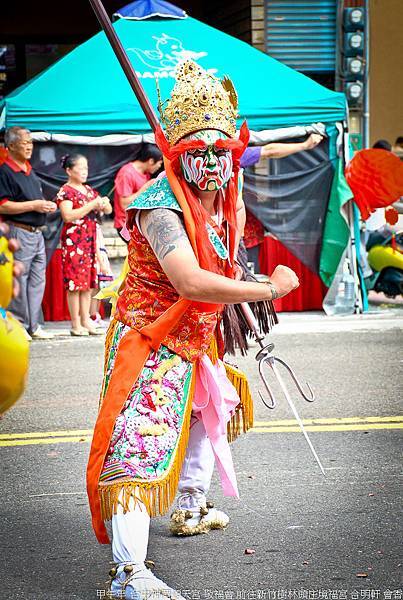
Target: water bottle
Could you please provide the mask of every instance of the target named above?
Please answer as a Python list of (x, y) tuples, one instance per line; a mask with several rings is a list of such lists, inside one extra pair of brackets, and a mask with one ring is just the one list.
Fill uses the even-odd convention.
[(350, 265), (349, 260), (345, 260), (343, 267), (343, 275), (340, 281), (335, 301), (335, 314), (341, 315), (344, 314), (354, 314), (355, 298), (355, 291), (354, 278), (350, 271)]
[(353, 313), (355, 309), (355, 283), (353, 275), (348, 270), (345, 280), (345, 298), (346, 304), (349, 308), (349, 313)]
[(340, 266), (324, 300), (323, 307), (328, 316), (353, 314), (355, 309), (355, 289), (354, 278), (350, 271), (350, 264), (348, 259), (343, 260), (343, 267)]
[(336, 298), (338, 294), (341, 280), (341, 274), (336, 273), (333, 281), (324, 299), (323, 304), (323, 308), (325, 312), (328, 316), (332, 316), (336, 314)]

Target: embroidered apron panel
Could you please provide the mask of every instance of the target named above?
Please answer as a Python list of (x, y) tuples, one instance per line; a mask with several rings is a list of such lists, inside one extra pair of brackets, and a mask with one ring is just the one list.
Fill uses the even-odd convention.
[[(100, 480), (101, 484), (115, 483), (120, 479), (128, 480), (138, 479), (151, 481), (162, 478), (169, 470), (179, 440), (192, 380), (193, 365), (162, 345), (157, 352), (152, 351), (120, 414), (117, 418)], [(106, 392), (114, 362), (119, 341), (129, 328), (119, 322), (113, 339), (107, 363), (103, 393)]]

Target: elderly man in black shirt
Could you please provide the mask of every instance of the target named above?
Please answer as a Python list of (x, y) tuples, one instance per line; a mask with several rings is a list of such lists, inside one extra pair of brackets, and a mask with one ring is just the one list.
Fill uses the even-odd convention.
[(43, 330), (39, 323), (41, 312), (41, 305), (45, 288), (46, 266), (45, 246), (42, 230), (46, 220), (46, 214), (56, 211), (56, 204), (43, 198), (41, 185), (29, 162), (33, 149), (33, 144), (30, 132), (26, 129), (19, 127), (10, 127), (5, 134), (5, 144), (8, 150), (8, 158), (0, 167), (0, 213), (10, 226), (10, 236), (17, 239), (21, 247), (15, 254), (15, 258), (24, 264), (24, 272), (20, 279), (20, 293), (18, 297), (12, 300), (9, 309), (21, 322), (26, 329), (28, 338), (48, 339), (54, 336)]

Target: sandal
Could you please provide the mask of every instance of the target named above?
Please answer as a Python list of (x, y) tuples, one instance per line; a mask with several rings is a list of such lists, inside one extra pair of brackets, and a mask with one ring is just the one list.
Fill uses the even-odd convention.
[(97, 336), (106, 334), (104, 329), (97, 329), (89, 328), (85, 328), (86, 331), (89, 336), (93, 335)]
[(81, 337), (82, 336), (88, 336), (89, 334), (89, 333), (86, 329), (82, 328), (84, 329), (71, 329), (70, 331), (70, 335), (73, 336)]

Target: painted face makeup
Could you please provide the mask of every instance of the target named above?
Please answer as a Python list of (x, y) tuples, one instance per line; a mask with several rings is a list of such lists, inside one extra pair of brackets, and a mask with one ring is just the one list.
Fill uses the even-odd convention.
[(218, 139), (227, 139), (226, 135), (216, 130), (202, 130), (186, 137), (185, 140), (202, 140), (205, 144), (205, 148), (199, 148), (192, 150), (188, 150), (182, 154), (180, 158), (183, 174), (186, 182), (202, 191), (216, 191), (224, 187), (231, 177), (233, 165), (231, 151), (214, 146)]

